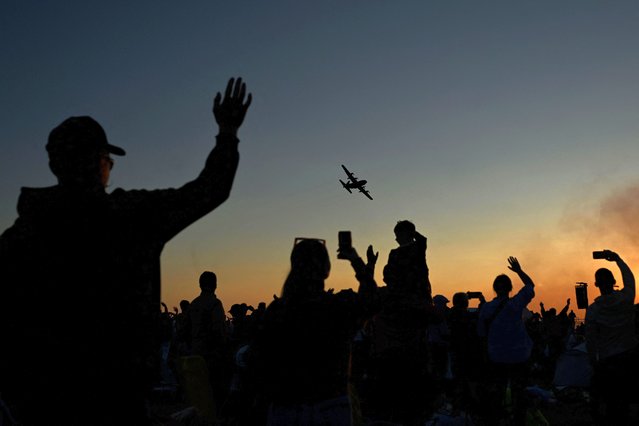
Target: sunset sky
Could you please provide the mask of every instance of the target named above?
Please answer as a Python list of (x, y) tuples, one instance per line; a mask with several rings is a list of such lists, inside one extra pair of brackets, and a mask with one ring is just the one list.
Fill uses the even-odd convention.
[[(108, 190), (177, 187), (196, 177), (218, 133), (211, 111), (212, 100), (231, 76), (243, 76), (254, 100), (240, 133), (240, 163), (230, 200), (168, 243), (162, 257), (163, 300), (171, 307), (200, 293), (196, 279), (204, 269), (218, 273), (218, 294), (227, 309), (234, 303), (267, 301), (282, 289), (295, 236), (326, 238), (334, 266), (326, 286), (338, 289), (357, 285), (349, 265), (335, 257), (338, 230), (352, 230), (354, 247), (364, 256), (368, 243), (381, 253), (376, 276), (381, 285), (381, 271), (395, 242), (392, 230), (397, 220), (410, 219), (428, 239), (428, 261), (434, 293), (451, 297), (457, 291), (481, 291), (492, 299), (492, 279), (507, 270), (507, 256), (516, 256), (538, 286), (531, 308), (538, 311), (538, 301), (560, 308), (569, 296), (574, 300), (575, 281), (592, 282), (595, 269), (609, 265), (620, 282), (617, 267), (592, 258), (592, 250), (614, 249), (639, 273), (639, 1), (548, 0), (524, 1), (345, 1), (210, 1), (62, 1), (6, 0), (0, 6), (0, 138), (3, 150), (0, 172), (0, 229), (13, 224), (20, 187), (54, 185), (44, 147), (49, 130), (71, 115), (91, 115), (103, 125), (111, 143), (127, 149), (126, 157), (117, 158)], [(367, 181), (373, 201), (341, 189), (342, 164)], [(589, 286), (590, 301), (599, 292)]]

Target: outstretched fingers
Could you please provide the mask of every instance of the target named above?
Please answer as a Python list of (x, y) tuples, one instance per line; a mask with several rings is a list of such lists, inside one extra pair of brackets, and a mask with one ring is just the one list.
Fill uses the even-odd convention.
[(251, 104), (252, 100), (252, 95), (253, 94), (249, 93), (245, 104), (244, 105), (244, 112), (245, 114)]
[(521, 271), (521, 267), (516, 257), (510, 256), (508, 259), (509, 267), (512, 271), (517, 272)]
[(252, 101), (252, 94), (249, 93), (247, 98), (247, 92), (246, 85), (243, 81), (241, 77), (237, 78), (238, 79), (232, 78), (230, 79), (226, 89), (223, 102), (241, 106), (243, 112), (246, 112)]
[(235, 78), (230, 78), (225, 91), (224, 99), (225, 101), (229, 99), (231, 96), (234, 84)]
[(379, 257), (379, 252), (375, 252), (372, 245), (369, 245), (367, 249), (367, 258), (370, 260), (377, 261), (378, 255)]
[(223, 97), (219, 92), (216, 96), (214, 100), (213, 110), (216, 121), (224, 131), (235, 134), (237, 130), (242, 124), (247, 111), (252, 99), (250, 92), (246, 99), (247, 93), (246, 85), (240, 77), (237, 78), (230, 78), (228, 82)]
[(244, 83), (242, 83), (240, 89), (239, 96), (239, 100), (242, 104), (244, 101), (244, 100), (246, 93), (246, 84)]
[(233, 98), (234, 100), (238, 100), (240, 96), (242, 85), (243, 87), (242, 78), (238, 78), (235, 83), (235, 85), (233, 91)]

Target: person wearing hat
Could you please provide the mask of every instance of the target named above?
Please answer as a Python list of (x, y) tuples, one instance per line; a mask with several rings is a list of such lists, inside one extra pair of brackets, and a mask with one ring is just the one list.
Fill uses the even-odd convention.
[(124, 156), (125, 150), (109, 143), (103, 128), (89, 116), (70, 117), (51, 131), (46, 147), (49, 157), (49, 167), (58, 180), (58, 185), (44, 188), (22, 188), (18, 203), (18, 219), (0, 238), (0, 335), (4, 339), (0, 356), (0, 392), (19, 422), (26, 424), (69, 425), (148, 424), (146, 398), (158, 371), (158, 321), (160, 302), (160, 255), (165, 244), (182, 230), (223, 203), (229, 196), (239, 159), (237, 134), (252, 99), (241, 79), (230, 79), (223, 97), (219, 92), (214, 101), (213, 112), (219, 127), (216, 144), (208, 156), (203, 169), (195, 179), (176, 189), (106, 191), (115, 156)]
[(433, 302), (436, 307), (439, 306), (443, 308), (446, 308), (446, 306), (449, 302), (449, 300), (443, 295), (438, 294), (433, 297)]

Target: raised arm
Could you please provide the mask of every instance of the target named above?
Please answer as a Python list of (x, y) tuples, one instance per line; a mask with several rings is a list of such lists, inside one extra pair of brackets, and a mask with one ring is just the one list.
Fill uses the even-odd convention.
[[(146, 207), (149, 225), (167, 240), (189, 225), (219, 206), (229, 197), (239, 160), (237, 132), (243, 122), (253, 97), (246, 93), (246, 87), (241, 78), (231, 78), (228, 83), (224, 95), (217, 93), (213, 105), (213, 113), (219, 128), (215, 146), (207, 157), (204, 167), (197, 178), (177, 189), (170, 189), (151, 191), (129, 191), (129, 193), (135, 192), (137, 196), (130, 198), (142, 201)], [(141, 197), (139, 193), (146, 193), (146, 197)]]
[(618, 254), (612, 251), (608, 250), (604, 250), (606, 254), (605, 259), (612, 262), (615, 262), (619, 268), (622, 276), (623, 285), (623, 289), (627, 292), (631, 293), (634, 296), (636, 290), (635, 279), (633, 274), (628, 265), (622, 260)]
[(569, 308), (570, 306), (571, 299), (569, 297), (566, 302), (566, 304), (563, 309), (559, 312), (558, 316), (566, 316)]
[(527, 287), (534, 288), (534, 283), (530, 277), (525, 273), (518, 262), (517, 258), (510, 256), (512, 257), (508, 257), (509, 269), (518, 274), (523, 283)]
[(427, 238), (423, 235), (417, 231), (415, 231), (414, 236), (415, 241), (418, 246), (425, 252), (426, 252), (427, 248)]
[(379, 252), (375, 252), (372, 245), (369, 245), (366, 252), (367, 256), (367, 260), (366, 267), (371, 276), (374, 276), (375, 267), (379, 256)]
[[(224, 202), (229, 196), (239, 160), (237, 132), (243, 122), (252, 100), (252, 94), (246, 95), (246, 87), (241, 78), (236, 79), (230, 78), (225, 91), (224, 97), (218, 92), (214, 100), (213, 111), (215, 119), (219, 127), (216, 145), (207, 158), (204, 169), (196, 179), (180, 189), (186, 192), (191, 191), (204, 197), (199, 200), (202, 208), (201, 215), (208, 213)], [(189, 184), (194, 184), (192, 188), (187, 188)], [(196, 197), (194, 202), (198, 202)]]
[[(342, 259), (349, 260), (354, 271), (355, 271), (356, 277), (359, 283), (358, 293), (365, 296), (371, 296), (377, 287), (372, 271), (363, 261), (352, 246), (348, 247), (341, 247), (338, 251), (339, 255), (338, 258)], [(372, 246), (369, 246), (370, 249), (372, 253)]]

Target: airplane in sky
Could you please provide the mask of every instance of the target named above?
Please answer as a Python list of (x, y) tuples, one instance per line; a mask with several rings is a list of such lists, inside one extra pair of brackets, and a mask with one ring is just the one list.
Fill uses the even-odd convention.
[(365, 188), (366, 180), (358, 180), (356, 176), (352, 173), (343, 165), (341, 166), (348, 177), (348, 181), (346, 182), (339, 180), (343, 187), (350, 193), (352, 193), (351, 189), (356, 189), (363, 193), (365, 196), (371, 200), (373, 200), (369, 192)]

